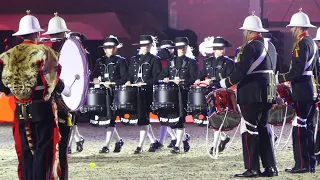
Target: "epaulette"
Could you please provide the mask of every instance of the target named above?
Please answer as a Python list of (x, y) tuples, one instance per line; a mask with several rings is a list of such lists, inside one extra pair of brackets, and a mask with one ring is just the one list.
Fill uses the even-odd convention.
[(116, 55), (117, 58), (123, 60), (127, 60), (125, 58), (119, 55)]
[(101, 56), (103, 57), (97, 59), (96, 62), (100, 62), (101, 60), (105, 58), (105, 56)]
[(224, 58), (231, 61), (235, 61), (234, 60), (227, 56), (223, 56), (226, 57)]

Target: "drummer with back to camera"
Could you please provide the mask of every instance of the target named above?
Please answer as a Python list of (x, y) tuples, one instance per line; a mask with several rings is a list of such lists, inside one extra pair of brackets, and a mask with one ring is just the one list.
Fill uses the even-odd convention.
[(19, 124), (19, 134), (14, 134), (15, 138), (15, 145), (21, 167), (21, 171), (19, 171), (19, 178), (28, 180), (37, 179), (59, 179), (59, 173), (58, 175), (59, 168), (58, 149), (60, 138), (57, 119), (55, 118), (56, 106), (54, 102), (51, 98), (53, 91), (64, 94), (66, 96), (71, 96), (71, 89), (63, 83), (59, 78), (59, 71), (60, 67), (58, 61), (58, 54), (50, 48), (43, 45), (38, 45), (40, 32), (44, 30), (40, 27), (38, 19), (30, 14), (30, 11), (27, 11), (27, 15), (20, 20), (19, 29), (13, 36), (21, 36), (25, 41), (21, 44), (16, 46), (0, 55), (1, 75), (1, 80), (0, 87), (1, 91), (8, 95), (11, 94), (14, 96), (16, 104), (15, 117)]

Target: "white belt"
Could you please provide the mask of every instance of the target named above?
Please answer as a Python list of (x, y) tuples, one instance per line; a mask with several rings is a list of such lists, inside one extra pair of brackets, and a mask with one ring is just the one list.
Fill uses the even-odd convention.
[(307, 71), (303, 72), (303, 75), (312, 76), (313, 75), (313, 71)]
[(45, 88), (45, 86), (41, 85), (43, 86), (37, 86), (36, 85), (35, 90), (44, 90)]
[(248, 74), (255, 74), (259, 73), (266, 74), (270, 74), (268, 73), (274, 74), (273, 70), (257, 70), (259, 71), (254, 71)]

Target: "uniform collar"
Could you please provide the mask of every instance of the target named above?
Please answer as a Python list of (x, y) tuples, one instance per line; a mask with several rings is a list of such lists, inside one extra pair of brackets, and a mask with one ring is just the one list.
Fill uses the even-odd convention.
[(261, 38), (263, 36), (260, 34), (258, 35), (253, 37), (249, 39), (248, 43), (249, 41), (249, 43), (254, 40), (258, 38)]
[(302, 39), (303, 37), (308, 36), (309, 36), (308, 32), (304, 32), (300, 34), (297, 38), (298, 41)]
[(25, 39), (23, 42), (23, 44), (37, 44), (37, 43), (31, 40)]

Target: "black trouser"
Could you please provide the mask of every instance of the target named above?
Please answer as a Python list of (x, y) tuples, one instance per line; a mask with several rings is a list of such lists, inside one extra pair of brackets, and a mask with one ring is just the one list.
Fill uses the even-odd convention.
[(149, 89), (145, 90), (144, 89), (139, 87), (137, 97), (137, 110), (138, 124), (139, 126), (148, 125), (150, 124), (150, 116), (151, 108), (150, 106), (152, 102), (152, 90)]
[(320, 128), (318, 128), (317, 137), (316, 135), (315, 149), (315, 153), (319, 153), (318, 154), (316, 157), (317, 161), (320, 162), (320, 153), (319, 155), (320, 151)]
[(59, 129), (61, 137), (59, 144), (59, 157), (61, 172), (60, 176), (60, 180), (67, 180), (68, 178), (68, 157), (67, 155), (68, 153), (67, 148), (68, 150), (68, 145), (70, 132), (70, 128), (67, 123), (68, 123), (68, 117), (69, 119), (68, 112), (62, 111), (58, 111), (58, 115), (59, 121), (58, 126), (59, 124)]
[[(43, 102), (39, 103), (34, 103), (26, 106), (22, 105), (17, 105), (15, 111), (15, 115), (19, 122), (19, 131), (21, 143), (22, 153), (22, 174), (23, 180), (44, 180), (52, 177), (52, 166), (54, 157), (55, 149), (53, 144), (55, 137), (53, 132), (54, 126), (54, 114), (52, 108), (52, 104), (49, 102)], [(32, 138), (31, 143), (28, 141), (26, 133), (26, 127), (28, 128)], [(24, 115), (27, 115), (27, 120), (24, 119)], [(31, 153), (33, 149), (34, 154)], [(25, 108), (25, 113), (23, 113)]]
[(314, 151), (314, 128), (313, 121), (315, 110), (315, 102), (311, 101), (297, 101), (299, 102), (295, 102), (295, 107), (297, 115), (297, 125), (293, 127), (292, 134), (293, 144), (293, 148), (295, 163), (295, 168), (314, 168), (316, 163)]
[(246, 131), (242, 133), (243, 159), (244, 158), (245, 169), (256, 170), (260, 169), (259, 157), (261, 158), (262, 164), (264, 168), (269, 167), (274, 167), (276, 163), (275, 160), (274, 153), (271, 140), (271, 136), (267, 130), (267, 124), (272, 104), (264, 103), (254, 103), (250, 104), (241, 104), (240, 106), (243, 117), (245, 121), (251, 125), (245, 124)]

